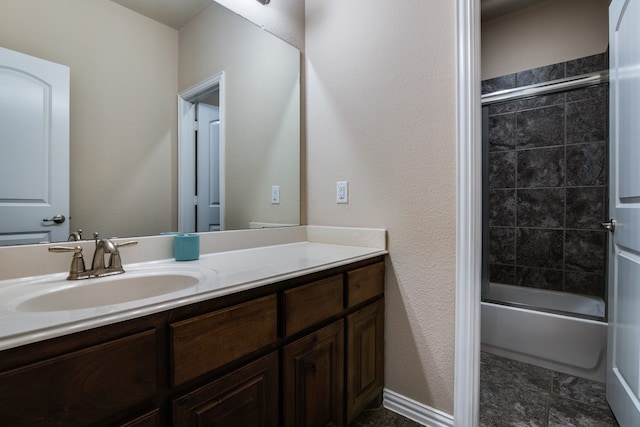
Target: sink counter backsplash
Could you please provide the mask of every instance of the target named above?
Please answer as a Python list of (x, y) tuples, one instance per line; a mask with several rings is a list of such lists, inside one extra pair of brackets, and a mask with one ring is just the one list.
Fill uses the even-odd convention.
[[(261, 286), (279, 281), (386, 254), (386, 231), (381, 229), (301, 226), (286, 228), (200, 233), (200, 259), (193, 261), (178, 262), (173, 259), (173, 235), (135, 238), (140, 244), (120, 249), (125, 273), (117, 276), (73, 281), (65, 281), (73, 254), (51, 254), (47, 250), (48, 245), (33, 245), (0, 249), (0, 350), (142, 316), (177, 307)], [(90, 264), (94, 241), (57, 243), (65, 246), (82, 245), (85, 262)], [(186, 278), (185, 285), (170, 286), (172, 281), (178, 282)], [(121, 242), (133, 239), (116, 239)], [(105, 292), (105, 287), (114, 292)]]

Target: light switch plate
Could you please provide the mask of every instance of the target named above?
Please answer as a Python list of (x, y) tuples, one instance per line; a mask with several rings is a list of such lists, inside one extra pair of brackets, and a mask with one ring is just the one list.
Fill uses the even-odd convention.
[(340, 204), (344, 204), (348, 203), (348, 181), (339, 181), (337, 182), (336, 183), (336, 203)]
[(280, 189), (279, 185), (274, 185), (276, 186), (272, 186), (271, 197), (271, 203), (274, 204), (279, 204), (280, 202)]

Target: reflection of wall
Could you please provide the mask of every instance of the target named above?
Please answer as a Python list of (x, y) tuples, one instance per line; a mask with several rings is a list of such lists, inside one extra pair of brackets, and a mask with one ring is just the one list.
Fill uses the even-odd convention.
[(531, 7), (482, 23), (482, 76), (483, 80), (537, 67), (600, 53), (607, 49), (608, 39), (608, 8), (609, 0), (548, 0)]
[[(607, 219), (607, 104), (608, 84), (525, 99), (488, 106), (489, 196), (489, 265), (490, 281), (605, 297), (606, 230), (601, 230), (600, 223)], [(606, 55), (601, 54), (508, 75), (483, 82), (484, 91), (502, 90), (607, 69)]]
[(177, 78), (178, 32), (106, 0), (69, 0), (61, 1), (39, 0), (3, 0), (0, 16), (0, 44), (4, 47), (70, 66), (71, 70), (71, 168), (71, 228), (83, 228), (86, 236), (96, 230), (106, 236), (114, 235), (125, 236), (151, 234), (163, 230), (175, 229), (177, 222), (176, 100)]
[[(183, 90), (221, 71), (225, 72), (226, 89), (225, 156), (225, 224), (227, 229), (248, 228), (251, 221), (286, 223), (299, 223), (300, 180), (298, 167), (290, 167), (298, 164), (300, 154), (299, 99), (299, 51), (275, 37), (265, 37), (267, 33), (216, 3), (213, 4), (180, 31), (179, 89)], [(271, 185), (280, 185), (280, 205), (271, 205)]]

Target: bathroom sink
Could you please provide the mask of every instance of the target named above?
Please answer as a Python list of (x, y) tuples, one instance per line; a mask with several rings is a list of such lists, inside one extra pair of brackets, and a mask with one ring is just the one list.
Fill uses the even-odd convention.
[(52, 291), (29, 297), (16, 305), (14, 310), (22, 312), (45, 312), (75, 310), (120, 304), (162, 296), (192, 288), (204, 282), (210, 274), (205, 274), (197, 270), (175, 271), (170, 270), (166, 271), (142, 271), (128, 272), (118, 275), (72, 282), (67, 281), (61, 286), (54, 286)]

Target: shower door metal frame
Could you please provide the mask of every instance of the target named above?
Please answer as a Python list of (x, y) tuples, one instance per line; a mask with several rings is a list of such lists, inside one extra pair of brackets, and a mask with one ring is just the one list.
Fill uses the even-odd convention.
[(583, 88), (603, 84), (609, 82), (609, 71), (594, 72), (572, 77), (554, 80), (537, 84), (502, 90), (489, 93), (481, 96), (481, 105), (483, 106), (516, 100), (536, 96)]

